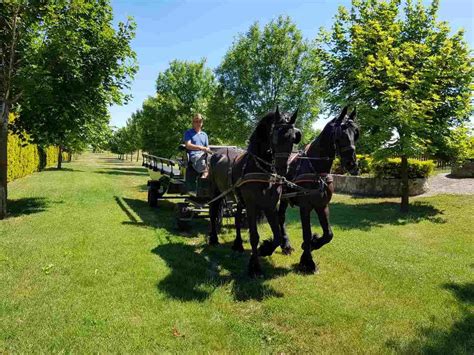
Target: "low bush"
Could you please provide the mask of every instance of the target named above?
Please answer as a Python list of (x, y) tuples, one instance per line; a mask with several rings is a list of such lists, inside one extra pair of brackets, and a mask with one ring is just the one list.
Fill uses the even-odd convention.
[[(371, 165), (371, 171), (376, 177), (389, 178), (401, 178), (401, 158), (390, 158), (386, 159), (377, 161), (373, 161)], [(433, 171), (435, 166), (434, 162), (430, 160), (426, 161), (422, 161), (414, 159), (408, 159), (408, 176), (410, 179), (419, 178), (426, 178), (431, 175)]]
[[(9, 182), (45, 168), (55, 166), (57, 162), (59, 147), (51, 146), (43, 148), (36, 145), (28, 143), (28, 141), (23, 140), (17, 135), (9, 131), (7, 151), (8, 162), (7, 181)], [(69, 153), (63, 153), (63, 160), (65, 161), (69, 160)], [(10, 122), (14, 119), (14, 115), (10, 115)], [(28, 134), (24, 135), (28, 140)]]

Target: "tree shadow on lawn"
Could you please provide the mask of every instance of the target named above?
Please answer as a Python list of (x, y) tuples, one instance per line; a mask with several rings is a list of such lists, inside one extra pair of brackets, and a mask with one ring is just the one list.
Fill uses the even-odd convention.
[(18, 217), (24, 215), (28, 215), (45, 211), (48, 205), (48, 199), (41, 197), (36, 197), (32, 198), (22, 198), (14, 200), (7, 200), (7, 211), (9, 217)]
[(41, 171), (56, 172), (85, 172), (82, 170), (70, 168), (66, 168), (62, 167), (63, 168), (59, 169), (55, 167), (51, 167), (49, 168), (44, 169)]
[(420, 339), (414, 341), (407, 344), (402, 344), (397, 340), (392, 339), (387, 342), (387, 346), (399, 353), (447, 354), (474, 354), (474, 315), (472, 312), (472, 306), (474, 303), (474, 283), (465, 283), (463, 284), (449, 283), (442, 285), (443, 289), (451, 291), (458, 301), (458, 305), (462, 313), (461, 318), (454, 322), (449, 329), (441, 329), (433, 327), (420, 327), (419, 332)]
[[(127, 175), (144, 176), (148, 175), (147, 171), (145, 169), (141, 168), (133, 168), (119, 167), (117, 168), (101, 168), (100, 172), (99, 170), (95, 172), (99, 174), (118, 175)], [(103, 171), (105, 170), (110, 170), (108, 171)]]
[[(393, 225), (401, 225), (414, 224), (426, 220), (435, 223), (446, 223), (446, 221), (442, 216), (444, 212), (423, 201), (416, 201), (410, 204), (410, 211), (406, 214), (400, 213), (400, 204), (395, 202), (380, 201), (382, 202), (373, 202), (353, 204), (349, 204), (342, 202), (334, 202), (329, 204), (330, 212), (330, 221), (331, 225), (340, 227), (342, 229), (357, 229), (366, 231), (372, 228), (388, 224)], [(292, 209), (287, 214), (287, 220), (289, 224), (300, 223), (300, 219), (298, 209)]]
[(147, 169), (142, 167), (118, 167), (114, 168), (102, 168), (102, 170), (108, 170), (126, 172), (140, 172), (146, 174), (147, 174)]
[(288, 274), (291, 270), (274, 266), (265, 258), (260, 258), (261, 265), (265, 275), (264, 278), (251, 278), (247, 276), (247, 267), (250, 254), (248, 250), (242, 254), (231, 251), (231, 242), (216, 246), (191, 245), (167, 241), (153, 249), (152, 252), (162, 258), (171, 270), (169, 274), (156, 285), (158, 289), (173, 298), (185, 301), (204, 301), (209, 298), (216, 289), (221, 288), (228, 289), (236, 301), (242, 301), (255, 300), (260, 301), (268, 297), (283, 297), (283, 294), (275, 290), (265, 282), (270, 279), (276, 278)]

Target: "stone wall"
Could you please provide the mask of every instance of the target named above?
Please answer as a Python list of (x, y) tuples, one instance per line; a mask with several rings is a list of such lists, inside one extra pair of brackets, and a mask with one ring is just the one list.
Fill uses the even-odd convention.
[[(389, 179), (370, 177), (339, 175), (333, 174), (334, 179), (335, 193), (341, 193), (371, 196), (401, 196), (401, 179)], [(409, 195), (414, 196), (422, 194), (428, 191), (429, 186), (426, 178), (421, 179), (409, 179)]]
[(461, 178), (474, 178), (474, 159), (470, 159), (461, 164), (453, 166), (451, 171), (451, 175), (454, 177)]

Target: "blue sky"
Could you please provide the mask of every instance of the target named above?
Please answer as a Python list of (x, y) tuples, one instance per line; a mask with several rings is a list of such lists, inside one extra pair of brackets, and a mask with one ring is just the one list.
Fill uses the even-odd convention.
[[(206, 57), (209, 68), (216, 68), (238, 34), (246, 32), (252, 23), (256, 21), (263, 25), (280, 15), (289, 15), (307, 39), (313, 39), (321, 26), (328, 28), (332, 23), (335, 14), (339, 5), (350, 6), (351, 0), (186, 0), (177, 1), (167, 0), (111, 0), (116, 21), (125, 21), (128, 16), (133, 16), (137, 24), (136, 36), (131, 45), (138, 55), (139, 71), (136, 75), (130, 91), (134, 98), (126, 105), (110, 107), (111, 124), (118, 127), (124, 126), (127, 118), (141, 106), (146, 97), (154, 94), (157, 75), (168, 67), (169, 62), (175, 59), (196, 61)], [(439, 18), (449, 22), (453, 31), (464, 27), (470, 47), (474, 49), (474, 2), (470, 0), (440, 0)], [(324, 124), (325, 120), (321, 119), (315, 126), (319, 127)]]

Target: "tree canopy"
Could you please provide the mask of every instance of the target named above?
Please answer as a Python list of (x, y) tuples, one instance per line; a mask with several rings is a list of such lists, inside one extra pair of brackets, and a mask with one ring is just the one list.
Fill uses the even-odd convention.
[(245, 34), (239, 35), (216, 70), (216, 75), (222, 90), (222, 96), (226, 98), (225, 102), (231, 107), (225, 111), (231, 112), (241, 120), (252, 123), (265, 113), (275, 108), (277, 104), (282, 108), (289, 111), (299, 108), (298, 121), (302, 127), (311, 123), (319, 112), (321, 97), (322, 78), (319, 58), (311, 43), (303, 39), (302, 33), (288, 17), (281, 16), (261, 28), (258, 23), (254, 23)]
[(431, 137), (449, 137), (453, 128), (467, 121), (471, 111), (470, 99), (473, 76), (473, 63), (462, 30), (451, 36), (447, 23), (437, 21), (438, 1), (434, 0), (430, 6), (425, 7), (421, 1), (414, 2), (406, 0), (403, 7), (400, 0), (380, 1), (360, 0), (353, 2), (350, 10), (340, 7), (331, 30), (327, 33), (325, 44), (329, 47), (325, 52), (324, 69), (330, 94), (328, 100), (333, 105), (349, 102), (357, 105), (366, 147), (384, 155), (401, 156), (403, 162), (408, 157), (424, 152), (431, 143)]
[(438, 1), (434, 1), (426, 8), (421, 1), (405, 1), (403, 8), (399, 0), (384, 1), (354, 1), (351, 9), (340, 8), (331, 31), (327, 35), (325, 43), (328, 47), (324, 63), (325, 74), (330, 94), (329, 100), (334, 106), (348, 101), (357, 105), (363, 128), (365, 144), (373, 151), (381, 148), (390, 155), (414, 155), (425, 151), (434, 136), (449, 138), (452, 127), (456, 127), (467, 120), (471, 111), (470, 100), (473, 75), (473, 63), (462, 30), (451, 36), (447, 23), (437, 21)]
[(18, 72), (17, 84), (22, 90), (19, 119), (15, 122), (18, 129), (28, 131), (36, 143), (66, 147), (73, 142), (86, 142), (97, 138), (100, 129), (107, 129), (108, 115), (108, 106), (112, 103), (122, 103), (128, 97), (121, 91), (128, 87), (136, 70), (135, 55), (129, 44), (134, 35), (135, 24), (131, 18), (125, 23), (119, 23), (117, 31), (113, 26), (112, 10), (108, 2), (103, 0), (96, 0), (86, 2), (70, 1), (52, 2), (44, 6), (43, 20), (36, 24), (35, 35), (28, 50), (24, 57), (24, 63)]
[(145, 100), (138, 119), (142, 128), (142, 135), (143, 149), (155, 154), (170, 156), (176, 153), (178, 144), (182, 142), (184, 131), (190, 127), (192, 115), (198, 112), (206, 116), (209, 108), (209, 104), (216, 91), (216, 85), (212, 71), (205, 67), (205, 59), (198, 62), (179, 61), (175, 59), (165, 71), (159, 74), (156, 83), (156, 95)]

